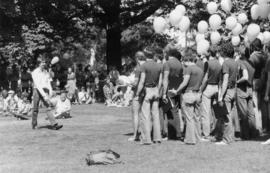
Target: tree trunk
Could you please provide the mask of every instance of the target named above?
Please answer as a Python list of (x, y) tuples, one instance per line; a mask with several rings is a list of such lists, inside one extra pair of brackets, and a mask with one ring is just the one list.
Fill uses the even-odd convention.
[(121, 37), (121, 32), (120, 25), (119, 23), (115, 23), (112, 27), (107, 28), (107, 48), (106, 52), (107, 66), (109, 70), (111, 66), (112, 67), (116, 67), (118, 69), (122, 68), (121, 67), (121, 45), (120, 41)]

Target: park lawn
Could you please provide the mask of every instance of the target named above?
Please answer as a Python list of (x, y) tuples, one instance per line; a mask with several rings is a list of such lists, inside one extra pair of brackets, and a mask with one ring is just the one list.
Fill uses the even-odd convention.
[[(167, 173), (265, 173), (270, 173), (270, 146), (264, 146), (260, 145), (260, 141), (247, 141), (236, 142), (228, 146), (217, 146), (211, 143), (201, 143), (195, 146), (188, 146), (176, 141), (167, 141), (159, 144), (148, 146), (142, 146), (138, 143), (127, 142), (128, 134), (132, 132), (130, 108), (108, 108), (100, 104), (88, 105), (74, 106), (72, 113), (73, 118), (59, 121), (65, 126), (59, 131), (52, 131), (47, 129), (31, 130), (30, 121), (19, 121), (9, 117), (0, 117), (0, 173), (45, 173), (49, 172), (56, 173), (82, 172), (101, 173)], [(98, 150), (99, 149), (112, 149), (120, 154), (123, 164), (111, 165), (87, 166), (85, 160), (87, 152)], [(39, 116), (39, 126), (47, 125), (47, 124), (44, 113)]]

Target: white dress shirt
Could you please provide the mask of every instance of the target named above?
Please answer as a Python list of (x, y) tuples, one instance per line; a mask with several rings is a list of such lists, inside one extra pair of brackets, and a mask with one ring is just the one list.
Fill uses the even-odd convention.
[(41, 70), (39, 67), (37, 68), (31, 73), (33, 81), (34, 87), (35, 88), (38, 90), (43, 97), (43, 98), (47, 96), (47, 95), (44, 91), (43, 89), (46, 88), (49, 90), (49, 94), (52, 94), (51, 79), (49, 72), (45, 71), (47, 70)]

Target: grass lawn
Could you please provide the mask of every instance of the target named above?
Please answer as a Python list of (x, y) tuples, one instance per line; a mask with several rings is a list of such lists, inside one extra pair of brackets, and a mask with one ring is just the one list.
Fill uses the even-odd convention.
[[(116, 173), (214, 173), (270, 173), (270, 146), (264, 146), (260, 145), (260, 141), (247, 141), (236, 142), (228, 146), (217, 146), (211, 143), (201, 143), (195, 146), (187, 146), (175, 141), (167, 141), (160, 144), (149, 146), (142, 146), (137, 143), (131, 143), (127, 141), (128, 134), (132, 132), (131, 117), (129, 108), (108, 108), (102, 105), (92, 105), (74, 106), (72, 113), (73, 118), (59, 121), (65, 126), (59, 131), (53, 131), (46, 129), (31, 130), (30, 121), (19, 121), (9, 117), (0, 117), (0, 173), (43, 173), (48, 172), (57, 173), (82, 172), (101, 173), (105, 172)], [(90, 151), (94, 151), (99, 149), (111, 149), (119, 153), (124, 164), (104, 166), (87, 166), (85, 160), (86, 154)], [(45, 119), (45, 114), (39, 115), (39, 126), (46, 125), (49, 123)]]

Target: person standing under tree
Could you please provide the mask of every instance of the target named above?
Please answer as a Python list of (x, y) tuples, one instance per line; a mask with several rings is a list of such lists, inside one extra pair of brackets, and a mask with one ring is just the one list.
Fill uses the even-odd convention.
[(234, 109), (235, 109), (235, 102), (236, 88), (235, 90), (237, 80), (238, 68), (238, 66), (234, 59), (234, 48), (232, 44), (230, 43), (222, 43), (220, 53), (223, 58), (224, 56), (224, 62), (222, 66), (222, 75), (223, 79), (222, 82), (222, 86), (220, 95), (218, 99), (219, 104), (221, 107), (225, 107), (226, 109), (225, 115), (222, 117), (224, 126), (223, 131), (223, 136), (222, 141), (218, 142), (215, 143), (218, 145), (225, 145), (229, 144), (233, 141), (234, 137), (233, 120), (232, 114)]
[(182, 103), (181, 108), (186, 121), (185, 138), (184, 140), (185, 144), (190, 145), (194, 145), (198, 142), (200, 141), (201, 137), (200, 126), (199, 107), (201, 99), (200, 87), (203, 79), (203, 71), (200, 67), (195, 64), (196, 56), (195, 52), (190, 48), (189, 48), (185, 51), (183, 60), (186, 67), (185, 66), (183, 73), (183, 80), (179, 86), (176, 90), (174, 89), (169, 90), (168, 92), (175, 96), (180, 92), (183, 93), (182, 98)]
[(167, 94), (167, 91), (173, 89), (177, 89), (178, 87), (181, 83), (183, 79), (183, 66), (179, 60), (181, 59), (181, 55), (178, 51), (178, 50), (174, 48), (170, 48), (166, 53), (167, 58), (168, 56), (168, 61), (166, 62), (164, 66), (163, 90), (163, 95), (162, 99), (166, 102), (170, 102), (172, 107), (166, 112), (168, 117), (168, 121), (169, 121), (172, 127), (168, 132), (169, 137), (172, 138), (177, 139), (181, 139), (182, 135), (180, 123), (179, 111), (180, 107), (180, 96), (179, 94), (172, 96), (169, 94)]
[(52, 95), (52, 90), (50, 74), (48, 72), (45, 68), (46, 66), (46, 62), (44, 56), (41, 55), (38, 59), (38, 62), (39, 66), (31, 73), (32, 77), (34, 86), (33, 91), (33, 105), (32, 124), (32, 129), (36, 129), (37, 127), (37, 120), (39, 109), (39, 102), (42, 101), (46, 107), (46, 112), (49, 120), (51, 124), (51, 128), (49, 129), (56, 130), (62, 129), (63, 125), (58, 125), (52, 112), (52, 105), (50, 101), (50, 95)]
[(145, 96), (142, 105), (142, 131), (141, 136), (142, 140), (141, 143), (145, 145), (150, 145), (152, 142), (151, 137), (151, 133), (152, 125), (150, 124), (153, 124), (153, 139), (154, 143), (160, 143), (161, 141), (160, 119), (159, 118), (159, 100), (160, 96), (159, 92), (162, 84), (162, 70), (158, 64), (154, 61), (154, 51), (152, 47), (149, 47), (145, 48), (144, 53), (146, 58), (146, 62), (141, 66), (141, 73), (137, 91), (134, 99), (138, 100), (138, 98), (142, 92), (144, 88), (145, 90)]

